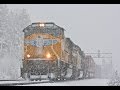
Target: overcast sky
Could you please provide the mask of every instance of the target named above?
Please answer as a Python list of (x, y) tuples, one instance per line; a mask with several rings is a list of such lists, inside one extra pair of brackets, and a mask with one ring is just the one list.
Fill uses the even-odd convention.
[[(120, 50), (120, 5), (118, 4), (77, 4), (78, 5), (70, 4), (27, 4), (29, 5), (23, 4), (10, 4), (8, 5), (7, 5), (9, 9), (20, 9), (24, 8), (27, 9), (28, 13), (30, 14), (31, 22), (53, 22), (58, 25), (64, 28), (66, 31), (65, 33), (67, 37), (70, 37), (73, 42), (80, 46), (83, 51), (86, 52), (97, 52), (98, 49), (102, 51), (100, 52), (111, 52), (113, 58), (112, 58), (114, 65), (115, 68), (120, 69), (120, 58), (119, 54)], [(101, 60), (95, 59), (99, 61)]]

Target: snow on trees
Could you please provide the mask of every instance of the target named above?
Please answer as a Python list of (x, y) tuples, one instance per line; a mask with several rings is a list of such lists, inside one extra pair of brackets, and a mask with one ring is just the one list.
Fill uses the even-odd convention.
[(23, 45), (22, 47), (23, 41), (23, 34), (22, 30), (30, 23), (30, 19), (28, 14), (25, 9), (13, 11), (10, 11), (8, 10), (6, 5), (2, 4), (0, 6), (0, 79), (16, 79), (20, 77), (20, 68), (22, 64), (22, 55)]
[(114, 73), (110, 80), (108, 84), (110, 86), (120, 86), (120, 77), (117, 71), (115, 72)]

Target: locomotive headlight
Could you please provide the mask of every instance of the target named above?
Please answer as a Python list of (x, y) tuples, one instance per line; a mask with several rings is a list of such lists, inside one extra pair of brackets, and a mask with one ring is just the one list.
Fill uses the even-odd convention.
[(44, 27), (46, 25), (42, 23), (41, 22), (40, 27)]
[(48, 53), (46, 56), (48, 59), (51, 58), (51, 55)]
[(30, 56), (28, 53), (27, 57), (29, 58)]

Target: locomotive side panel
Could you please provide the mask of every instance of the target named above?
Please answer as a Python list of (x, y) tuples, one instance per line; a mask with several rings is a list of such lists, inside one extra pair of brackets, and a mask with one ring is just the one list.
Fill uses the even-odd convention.
[(80, 53), (81, 51), (80, 47), (74, 44), (70, 39), (71, 38), (65, 38), (65, 50), (64, 51), (65, 55), (65, 59), (67, 59), (67, 61), (70, 65), (77, 66), (77, 68), (81, 69), (81, 62), (82, 58)]
[(65, 38), (65, 47), (64, 52), (65, 54), (65, 58), (67, 58), (67, 62), (70, 64), (72, 64), (72, 60), (73, 54), (72, 56), (73, 43), (70, 39), (71, 38)]
[(85, 53), (82, 51), (80, 51), (81, 61), (81, 69), (82, 71), (85, 70), (86, 67), (85, 62), (86, 64), (85, 59)]
[(76, 46), (77, 50), (77, 68), (80, 69), (82, 68), (82, 62), (81, 64), (82, 60), (82, 56), (80, 55), (81, 49), (79, 46)]

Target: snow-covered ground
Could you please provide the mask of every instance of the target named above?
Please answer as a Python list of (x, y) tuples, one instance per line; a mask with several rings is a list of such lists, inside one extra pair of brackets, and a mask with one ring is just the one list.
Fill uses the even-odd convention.
[(34, 83), (34, 82), (38, 83), (42, 83), (49, 82), (49, 80), (36, 81), (31, 81), (25, 80), (27, 81), (22, 80), (16, 81), (18, 80), (14, 81), (16, 80), (11, 81), (7, 80), (9, 81), (0, 81), (0, 86), (4, 85), (17, 84), (23, 83), (21, 84), (26, 83)]
[(87, 79), (85, 80), (70, 81), (60, 82), (52, 83), (44, 83), (36, 84), (22, 85), (25, 86), (108, 86), (108, 84), (107, 84), (109, 80), (107, 79)]

